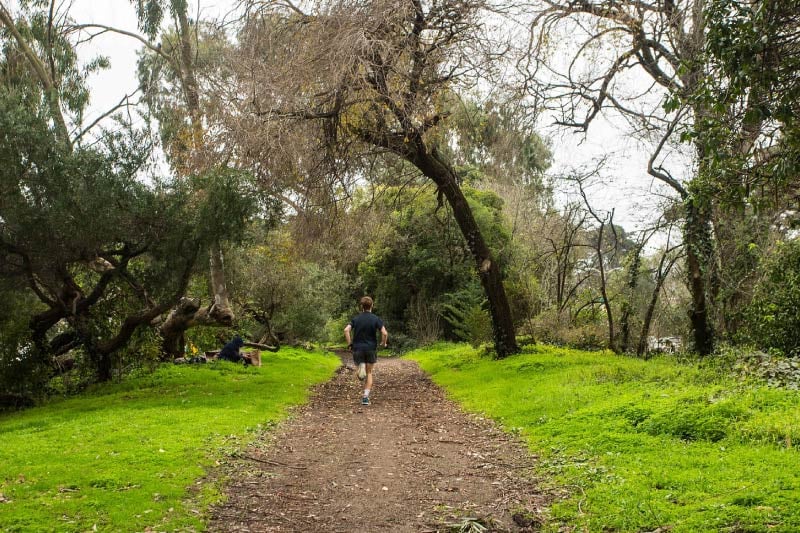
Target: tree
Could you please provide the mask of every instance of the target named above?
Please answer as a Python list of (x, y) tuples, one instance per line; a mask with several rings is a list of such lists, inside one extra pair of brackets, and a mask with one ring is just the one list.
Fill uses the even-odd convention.
[[(602, 213), (593, 208), (587, 196), (585, 187), (582, 178), (576, 180), (587, 213), (594, 219), (597, 224), (595, 231), (596, 236), (591, 244), (593, 250), (595, 254), (596, 264), (599, 280), (600, 300), (605, 310), (608, 328), (608, 348), (613, 351), (618, 351), (614, 326), (614, 315), (612, 309), (611, 300), (608, 292), (607, 269), (607, 264), (617, 261), (619, 249), (619, 242), (613, 220), (615, 209)], [(607, 231), (613, 235), (613, 239), (609, 238)], [(612, 242), (610, 247), (608, 241)]]
[(778, 244), (776, 251), (767, 258), (762, 266), (760, 278), (756, 286), (755, 297), (747, 310), (748, 318), (746, 333), (747, 339), (764, 349), (774, 348), (789, 356), (796, 357), (800, 355), (800, 338), (797, 334), (800, 322), (800, 239)]
[(551, 290), (558, 313), (564, 312), (570, 304), (580, 288), (589, 278), (589, 272), (578, 272), (578, 265), (583, 259), (583, 254), (579, 253), (580, 248), (585, 247), (581, 238), (584, 231), (587, 214), (578, 204), (572, 203), (564, 207), (561, 213), (551, 213), (550, 220), (552, 225), (545, 228), (545, 239), (547, 243), (539, 261), (549, 263), (550, 277), (554, 278)]
[(465, 85), (473, 81), (478, 70), (493, 56), (481, 47), (496, 45), (486, 39), (477, 20), (483, 4), (442, 0), (426, 4), (413, 0), (401, 4), (363, 3), (344, 1), (321, 4), (307, 14), (292, 4), (273, 2), (252, 2), (259, 10), (250, 17), (240, 36), (238, 86), (231, 92), (233, 113), (226, 119), (241, 132), (259, 132), (241, 139), (238, 154), (255, 162), (279, 158), (275, 149), (286, 147), (286, 122), (294, 122), (296, 130), (311, 134), (314, 140), (300, 144), (306, 149), (294, 161), (303, 161), (304, 168), (339, 176), (347, 173), (346, 163), (356, 164), (375, 151), (393, 154), (408, 162), (436, 185), (439, 197), (448, 202), (470, 250), (489, 303), (498, 358), (517, 351), (514, 327), (499, 267), (480, 230), (459, 185), (461, 177), (442, 151), (447, 139), (440, 137), (437, 126), (448, 118), (442, 112), (443, 101), (457, 84)]
[[(381, 317), (397, 325), (392, 328), (404, 332), (411, 330), (411, 324), (419, 322), (418, 314), (442, 316), (443, 301), (458, 308), (462, 305), (474, 306), (476, 298), (474, 292), (482, 293), (480, 285), (473, 275), (471, 254), (447, 205), (439, 205), (429, 191), (430, 185), (424, 185), (384, 188), (371, 204), (357, 205), (354, 211), (360, 213), (377, 212), (378, 216), (372, 226), (371, 241), (363, 259), (358, 266), (359, 277), (367, 294), (372, 294), (381, 307)], [(502, 215), (502, 202), (495, 194), (465, 186), (464, 191), (477, 222), (492, 248), (499, 251), (504, 265), (508, 265), (510, 235)], [(445, 333), (452, 339), (452, 329)], [(484, 302), (482, 297), (477, 297), (478, 303)]]
[(797, 218), (792, 214), (798, 194), (797, 178), (800, 158), (800, 131), (796, 118), (799, 111), (800, 83), (798, 55), (800, 40), (797, 34), (799, 2), (718, 0), (707, 2), (704, 9), (707, 27), (705, 54), (708, 73), (699, 92), (691, 97), (696, 106), (707, 108), (707, 116), (687, 134), (707, 146), (707, 173), (701, 177), (704, 193), (715, 199), (717, 215), (721, 222), (715, 228), (720, 266), (717, 320), (732, 339), (736, 339), (744, 324), (745, 310), (753, 296), (760, 274), (760, 265), (776, 242), (786, 237), (778, 227)]
[[(71, 30), (88, 33), (87, 39), (109, 31), (135, 39), (143, 45), (139, 66), (140, 89), (144, 92), (144, 101), (153, 117), (157, 119), (163, 146), (173, 169), (177, 175), (199, 188), (202, 180), (196, 177), (228, 164), (209, 141), (205, 126), (206, 108), (211, 104), (204, 97), (200, 75), (210, 76), (209, 71), (224, 69), (224, 63), (220, 63), (221, 51), (228, 43), (224, 32), (189, 18), (189, 2), (185, 0), (131, 0), (136, 7), (141, 35), (98, 24), (73, 24)], [(185, 298), (163, 321), (161, 328), (165, 351), (175, 357), (183, 352), (183, 332), (188, 328), (199, 325), (216, 325), (229, 326), (235, 319), (225, 278), (223, 242), (211, 242), (209, 252), (209, 286), (212, 298), (209, 305), (201, 306), (195, 298)], [(166, 17), (171, 18), (172, 26), (166, 31), (162, 26)], [(203, 196), (209, 192), (198, 189), (196, 194)]]
[(0, 119), (4, 133), (0, 147), (0, 158), (3, 162), (0, 178), (4, 199), (1, 211), (0, 240), (2, 274), (24, 285), (46, 308), (30, 317), (31, 338), (40, 362), (56, 369), (55, 358), (81, 346), (89, 357), (101, 381), (111, 378), (112, 354), (124, 346), (138, 327), (145, 326), (175, 303), (182, 294), (197, 257), (196, 239), (180, 219), (187, 218), (178, 205), (185, 200), (181, 194), (163, 194), (135, 182), (133, 175), (143, 163), (142, 153), (135, 148), (137, 137), (110, 139), (105, 150), (66, 149), (40, 117), (30, 116), (30, 110), (8, 93), (2, 95)]
[[(687, 247), (687, 267), (692, 303), (690, 312), (695, 348), (701, 354), (711, 353), (714, 345), (714, 332), (710, 313), (714, 297), (713, 271), (715, 266), (715, 249), (712, 234), (713, 203), (696, 179), (680, 180), (678, 168), (668, 168), (669, 158), (665, 157), (666, 148), (678, 142), (682, 126), (702, 121), (708, 114), (705, 106), (690, 98), (701, 90), (705, 72), (702, 56), (705, 43), (705, 23), (702, 0), (695, 0), (648, 3), (635, 0), (542, 0), (533, 18), (532, 56), (529, 60), (530, 86), (543, 105), (556, 113), (558, 124), (585, 132), (600, 114), (616, 115), (628, 121), (632, 133), (655, 144), (647, 168), (649, 174), (673, 190), (682, 199), (685, 215), (684, 241)], [(562, 56), (549, 54), (548, 45), (554, 35), (570, 34), (568, 40), (570, 61), (560, 62)], [(707, 174), (706, 144), (700, 138), (694, 144), (697, 177)], [(632, 72), (648, 78), (649, 87), (642, 91), (626, 91), (632, 84)]]
[[(189, 202), (185, 185), (156, 178), (142, 179), (150, 148), (147, 136), (120, 119), (114, 132), (96, 128), (97, 121), (84, 128), (81, 121), (88, 98), (84, 74), (78, 66), (73, 35), (56, 25), (51, 12), (42, 12), (34, 5), (15, 21), (0, 3), (3, 32), (10, 35), (0, 57), (0, 191), (0, 274), (19, 290), (35, 296), (40, 305), (30, 311), (30, 340), (16, 346), (30, 363), (57, 369), (59, 357), (78, 348), (86, 355), (99, 380), (110, 380), (114, 354), (127, 344), (138, 329), (145, 328), (177, 302), (184, 292), (202, 247), (219, 238), (234, 238), (252, 209), (252, 201), (241, 194), (247, 175), (213, 169), (198, 179), (214, 194)], [(225, 223), (211, 228), (197, 227), (199, 222), (219, 215), (225, 210)], [(90, 132), (96, 140), (84, 146), (82, 138)], [(89, 64), (96, 68), (106, 64), (101, 58)]]
[(252, 317), (262, 328), (256, 341), (276, 345), (280, 342), (299, 340), (320, 340), (327, 320), (342, 308), (342, 300), (346, 297), (347, 277), (329, 262), (317, 263), (304, 259), (285, 227), (263, 235), (263, 241), (270, 245), (257, 244), (241, 248), (229, 263), (229, 278), (234, 295), (234, 301), (246, 316)]

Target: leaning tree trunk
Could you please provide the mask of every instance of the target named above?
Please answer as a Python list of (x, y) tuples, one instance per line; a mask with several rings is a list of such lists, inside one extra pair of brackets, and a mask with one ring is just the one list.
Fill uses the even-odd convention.
[(447, 200), (475, 261), (481, 282), (488, 300), (492, 320), (494, 341), (497, 357), (501, 358), (519, 352), (515, 336), (515, 330), (509, 304), (505, 292), (499, 267), (485, 241), (465, 196), (459, 186), (454, 169), (435, 150), (429, 151), (420, 143), (410, 158), (423, 174), (434, 182)]

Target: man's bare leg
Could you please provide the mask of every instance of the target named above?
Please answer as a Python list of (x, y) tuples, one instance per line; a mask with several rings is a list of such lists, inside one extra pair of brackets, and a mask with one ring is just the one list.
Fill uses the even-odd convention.
[(372, 388), (373, 382), (373, 371), (374, 363), (366, 363), (365, 367), (366, 371), (366, 379), (364, 392), (363, 397), (368, 399)]

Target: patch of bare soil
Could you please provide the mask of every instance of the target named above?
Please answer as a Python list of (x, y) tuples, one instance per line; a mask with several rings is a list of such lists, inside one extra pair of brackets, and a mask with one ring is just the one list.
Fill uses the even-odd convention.
[(227, 502), (213, 509), (209, 531), (296, 532), (421, 532), (456, 531), (469, 518), (478, 519), (490, 531), (535, 531), (540, 527), (547, 498), (536, 488), (531, 471), (535, 457), (528, 454), (523, 444), (502, 432), (489, 421), (463, 413), (411, 360), (380, 359), (375, 368), (371, 406), (360, 406), (362, 386), (353, 369), (352, 360), (342, 353), (344, 365), (333, 379), (317, 388), (312, 400), (269, 437), (270, 443), (255, 443), (228, 474)]

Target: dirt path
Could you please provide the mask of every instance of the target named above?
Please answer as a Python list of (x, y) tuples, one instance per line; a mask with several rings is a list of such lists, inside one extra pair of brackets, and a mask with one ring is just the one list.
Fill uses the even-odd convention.
[(359, 405), (361, 387), (352, 369), (352, 360), (343, 359), (346, 363), (333, 379), (318, 388), (310, 403), (301, 409), (271, 437), (271, 443), (257, 443), (229, 475), (228, 502), (212, 510), (211, 531), (376, 532), (428, 532), (452, 530), (447, 524), (462, 524), (466, 518), (478, 518), (493, 531), (535, 531), (546, 499), (529, 479), (533, 459), (521, 445), (484, 420), (463, 414), (410, 360), (381, 359), (376, 366), (372, 406)]

